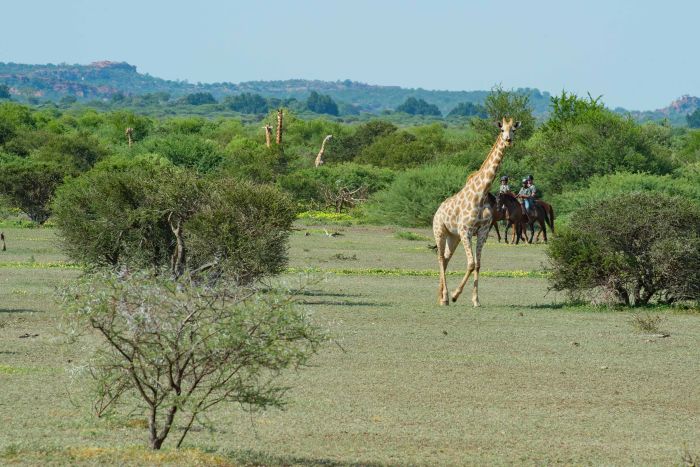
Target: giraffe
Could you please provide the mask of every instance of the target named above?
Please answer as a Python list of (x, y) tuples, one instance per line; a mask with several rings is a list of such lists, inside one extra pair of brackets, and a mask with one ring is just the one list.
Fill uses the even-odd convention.
[(131, 148), (133, 141), (133, 133), (134, 129), (131, 127), (127, 127), (125, 131), (125, 133), (127, 137), (128, 143), (128, 147)]
[(321, 148), (315, 160), (315, 167), (318, 167), (324, 163), (323, 159), (322, 158), (325, 150), (325, 146), (328, 141), (333, 138), (333, 136), (329, 134), (324, 139), (322, 143)]
[(277, 145), (281, 145), (282, 141), (283, 125), (283, 109), (278, 109), (277, 114), (277, 122), (276, 139), (276, 143)]
[[(452, 296), (452, 301), (456, 301), (473, 271), (474, 279), (472, 297), (472, 302), (475, 307), (480, 306), (478, 295), (478, 280), (482, 248), (488, 236), (492, 220), (492, 211), (487, 201), (487, 196), (504, 154), (505, 148), (512, 145), (515, 130), (520, 127), (520, 122), (513, 122), (512, 117), (507, 121), (504, 117), (501, 122), (497, 122), (500, 132), (494, 145), (479, 170), (469, 176), (464, 187), (456, 194), (444, 201), (438, 209), (433, 219), (433, 231), (437, 245), (440, 277), (438, 292), (438, 300), (441, 305), (448, 305), (449, 301), (446, 280), (446, 270), (448, 263), (460, 241), (464, 244), (468, 264), (466, 274)], [(474, 255), (472, 247), (472, 238), (477, 234), (476, 255)]]
[(267, 124), (263, 127), (265, 131), (266, 145), (266, 147), (270, 148), (271, 146), (271, 140), (272, 126), (268, 124)]

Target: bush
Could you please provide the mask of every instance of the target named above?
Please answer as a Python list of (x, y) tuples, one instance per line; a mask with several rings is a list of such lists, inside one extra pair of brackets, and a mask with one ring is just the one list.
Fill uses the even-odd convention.
[(382, 169), (367, 165), (361, 165), (353, 163), (346, 163), (332, 166), (326, 165), (317, 168), (300, 170), (282, 177), (278, 181), (278, 186), (292, 196), (296, 202), (308, 208), (327, 207), (329, 202), (328, 194), (345, 188), (351, 191), (360, 189), (368, 196), (386, 187), (394, 179), (394, 173), (388, 169)]
[(274, 145), (269, 149), (264, 145), (247, 138), (237, 137), (232, 139), (226, 147), (225, 151), (227, 155), (222, 165), (222, 171), (232, 176), (253, 181), (260, 183), (266, 183), (273, 182), (276, 178), (278, 174), (284, 171), (286, 163), (283, 153), (278, 146)]
[(669, 175), (662, 176), (636, 173), (636, 174), (620, 172), (614, 174), (592, 177), (587, 188), (565, 192), (553, 198), (553, 204), (556, 208), (559, 219), (565, 219), (573, 212), (587, 205), (624, 194), (635, 192), (643, 192), (663, 194), (671, 196), (680, 196), (687, 199), (700, 199), (700, 185), (697, 180), (693, 181), (688, 178), (674, 178)]
[(572, 186), (582, 187), (591, 176), (611, 174), (616, 171), (643, 172), (659, 175), (671, 173), (673, 168), (669, 141), (652, 126), (641, 126), (632, 120), (613, 113), (595, 101), (589, 102), (567, 96), (565, 103), (555, 99), (555, 118), (551, 120), (526, 143), (530, 154), (525, 161), (537, 176), (538, 183), (543, 183), (554, 193), (559, 193)]
[(55, 163), (34, 161), (10, 156), (0, 156), (0, 193), (6, 196), (11, 204), (20, 209), (33, 221), (39, 224), (46, 223), (51, 213), (50, 204), (56, 189), (63, 181), (67, 173), (65, 168)]
[(377, 138), (372, 144), (364, 148), (356, 160), (357, 162), (398, 169), (418, 166), (434, 159), (444, 147), (441, 143), (428, 139), (420, 138), (410, 133), (403, 131), (398, 131), (388, 135)]
[(617, 302), (627, 305), (644, 305), (653, 299), (666, 303), (684, 300), (700, 301), (700, 227), (700, 206), (693, 200), (659, 194), (639, 193), (628, 193), (590, 204), (574, 213), (569, 228), (561, 230), (548, 249), (552, 285), (555, 290), (565, 290), (573, 296), (593, 296), (602, 292)]
[(189, 280), (173, 281), (162, 275), (140, 272), (88, 277), (80, 284), (65, 291), (67, 325), (77, 336), (94, 329), (101, 338), (100, 345), (86, 366), (94, 384), (92, 393), (96, 415), (120, 414), (130, 416), (140, 413), (148, 420), (149, 447), (159, 450), (176, 424), (185, 428), (177, 431), (179, 448), (193, 426), (202, 422), (210, 408), (222, 402), (240, 404), (250, 409), (282, 406), (287, 388), (276, 382), (283, 369), (304, 367), (325, 338), (292, 303), (290, 295), (272, 292), (261, 292), (224, 283), (203, 286)]
[(201, 179), (191, 172), (180, 168), (149, 164), (147, 159), (115, 170), (93, 170), (69, 182), (58, 191), (54, 204), (55, 222), (67, 253), (71, 259), (98, 267), (115, 267), (119, 265), (141, 268), (160, 269), (169, 267), (175, 276), (186, 270), (205, 268), (241, 282), (248, 282), (261, 277), (279, 273), (287, 263), (287, 241), (294, 215), (291, 202), (272, 187), (257, 186), (227, 178)]
[(448, 197), (460, 190), (465, 184), (468, 174), (463, 168), (449, 165), (434, 165), (408, 170), (396, 176), (393, 182), (385, 189), (377, 193), (368, 205), (368, 217), (371, 222), (383, 224), (392, 224), (404, 226), (427, 226), (432, 225), (432, 219), (439, 205)]
[(194, 168), (203, 173), (209, 172), (218, 167), (221, 163), (223, 159), (223, 155), (214, 142), (203, 138), (194, 134), (172, 134), (165, 137), (153, 137), (144, 141), (141, 147), (143, 151), (159, 154), (167, 158), (176, 165), (190, 168)]
[(354, 133), (350, 135), (335, 135), (329, 144), (325, 158), (326, 162), (336, 162), (351, 161), (358, 157), (364, 148), (373, 143), (376, 139), (396, 132), (397, 127), (391, 123), (381, 120), (373, 120), (362, 125), (358, 126)]
[(256, 185), (227, 178), (218, 178), (205, 185), (206, 195), (199, 202), (201, 206), (184, 224), (185, 240), (188, 250), (188, 265), (194, 269), (202, 267), (213, 261), (217, 262), (212, 269), (218, 274), (234, 279), (240, 283), (248, 283), (256, 279), (281, 273), (288, 263), (288, 238), (296, 215), (291, 201), (272, 186)]

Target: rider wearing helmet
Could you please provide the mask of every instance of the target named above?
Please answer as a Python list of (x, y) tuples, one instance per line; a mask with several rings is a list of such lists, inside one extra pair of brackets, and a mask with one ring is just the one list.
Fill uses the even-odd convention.
[(538, 193), (534, 184), (534, 178), (531, 174), (526, 177), (527, 178), (529, 187), (531, 192), (531, 197), (534, 199)]
[(511, 189), (509, 185), (509, 180), (508, 176), (501, 176), (500, 181), (499, 194), (506, 193), (511, 193)]
[(522, 181), (522, 186), (517, 196), (517, 197), (523, 204), (526, 212), (530, 211), (531, 208), (534, 208), (534, 202), (533, 194), (531, 188), (529, 184), (529, 179), (525, 177)]

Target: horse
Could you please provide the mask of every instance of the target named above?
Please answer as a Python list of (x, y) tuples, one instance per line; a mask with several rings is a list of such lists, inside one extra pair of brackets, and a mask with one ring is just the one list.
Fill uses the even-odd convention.
[(502, 218), (506, 221), (505, 241), (508, 243), (508, 230), (512, 225), (513, 231), (511, 243), (518, 244), (522, 236), (522, 231), (521, 226), (524, 215), (520, 204), (512, 193), (499, 193), (497, 200), (497, 206), (502, 210), (503, 214)]
[(535, 222), (537, 222), (544, 237), (544, 243), (547, 243), (547, 234), (546, 227), (548, 224), (552, 226), (554, 221), (551, 221), (544, 206), (540, 203), (536, 201), (534, 209), (530, 211), (537, 216), (531, 219), (529, 213), (525, 213), (520, 225), (527, 233), (527, 228), (529, 225), (531, 233), (528, 243), (533, 243), (533, 239), (535, 234)]
[[(497, 198), (491, 193), (487, 193), (487, 202), (490, 206), (492, 214), (492, 220), (491, 227), (495, 227), (499, 244), (501, 242), (501, 238), (497, 222), (501, 220), (505, 219), (505, 214), (497, 200)], [(506, 241), (507, 244), (507, 238)]]
[[(554, 221), (555, 217), (553, 207), (548, 203), (542, 200), (538, 199), (536, 201), (537, 205), (541, 205), (547, 215), (547, 219), (550, 230), (553, 235), (555, 233), (554, 228)], [(540, 236), (542, 232), (541, 230), (536, 233), (535, 242), (539, 242)]]

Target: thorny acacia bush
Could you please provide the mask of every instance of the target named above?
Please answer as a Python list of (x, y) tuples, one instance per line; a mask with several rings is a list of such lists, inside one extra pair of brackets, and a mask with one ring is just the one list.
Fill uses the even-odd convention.
[(247, 282), (281, 272), (287, 261), (287, 241), (294, 218), (294, 211), (291, 201), (274, 187), (254, 184), (226, 177), (203, 178), (193, 171), (177, 167), (155, 165), (144, 161), (112, 170), (93, 170), (63, 185), (58, 191), (53, 205), (55, 222), (66, 253), (74, 260), (91, 266), (113, 268), (124, 264), (132, 268), (171, 268), (174, 276), (186, 269), (204, 268), (240, 282)]
[(700, 206), (692, 199), (637, 192), (624, 194), (593, 203), (575, 212), (567, 229), (562, 230), (550, 245), (548, 251), (552, 287), (556, 290), (564, 290), (578, 298), (584, 295), (594, 296), (602, 291), (616, 302), (628, 305), (646, 305), (651, 299), (666, 303), (700, 300)]
[(178, 448), (194, 424), (205, 423), (205, 413), (219, 403), (237, 403), (248, 409), (284, 406), (286, 388), (276, 381), (283, 370), (305, 366), (324, 340), (324, 335), (294, 303), (290, 294), (232, 285), (219, 280), (216, 286), (204, 286), (182, 277), (175, 282), (166, 274), (123, 272), (119, 274), (102, 273), (90, 276), (63, 292), (67, 324), (79, 339), (84, 330), (93, 329), (103, 339), (86, 366), (93, 381), (94, 411), (98, 416), (141, 413), (147, 418), (149, 446), (158, 450), (176, 426), (179, 433)]

